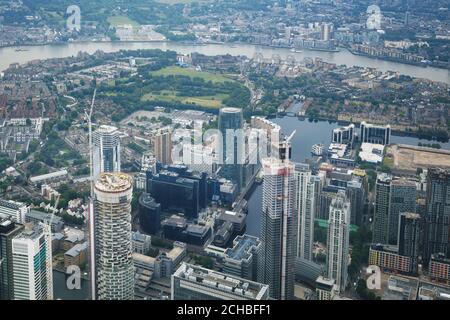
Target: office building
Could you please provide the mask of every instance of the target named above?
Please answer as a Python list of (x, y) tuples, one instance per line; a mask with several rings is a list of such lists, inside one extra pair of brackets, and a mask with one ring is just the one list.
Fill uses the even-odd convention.
[(139, 221), (140, 225), (145, 232), (150, 234), (154, 234), (158, 233), (160, 229), (161, 211), (161, 205), (154, 200), (149, 193), (142, 193), (139, 199), (139, 206), (138, 204), (139, 212)]
[(203, 246), (211, 237), (212, 231), (210, 226), (201, 225), (192, 223), (187, 223), (186, 218), (178, 215), (172, 215), (161, 222), (164, 237), (169, 239), (187, 243), (192, 245)]
[(421, 230), (421, 218), (419, 214), (406, 212), (400, 214), (398, 238), (398, 250), (399, 255), (406, 256), (411, 258), (411, 272), (417, 275), (418, 269), (419, 245), (420, 234)]
[(315, 199), (314, 198), (315, 191), (314, 190), (315, 183), (311, 176), (311, 172), (307, 164), (295, 164), (295, 172), (294, 172), (296, 187), (296, 200), (297, 220), (297, 235), (298, 239), (297, 246), (297, 257), (312, 261), (312, 253), (314, 237)]
[(333, 300), (337, 290), (336, 283), (335, 279), (331, 279), (321, 276), (319, 276), (316, 281), (315, 285), (316, 289), (316, 296), (317, 300)]
[(417, 192), (415, 182), (402, 178), (394, 178), (388, 174), (383, 173), (378, 175), (376, 185), (376, 190), (374, 214), (373, 233), (373, 243), (397, 245), (400, 214), (404, 212), (416, 212), (416, 200)]
[(344, 191), (339, 191), (336, 195), (331, 204), (328, 225), (327, 250), (327, 277), (336, 281), (337, 289), (338, 292), (342, 292), (345, 290), (347, 282), (347, 273), (349, 258), (349, 237), (350, 215), (350, 204), (347, 199)]
[(101, 125), (98, 129), (94, 131), (92, 136), (93, 148), (93, 176), (95, 180), (101, 172), (121, 172), (121, 154), (120, 133), (116, 127), (105, 125)]
[(151, 247), (151, 236), (144, 234), (143, 234), (138, 231), (134, 231), (133, 233), (132, 231), (132, 251), (138, 253), (143, 254), (147, 254)]
[(13, 238), (17, 235), (23, 231), (23, 225), (17, 223), (7, 215), (0, 214), (0, 286), (0, 300), (14, 300), (14, 282), (13, 265), (12, 242)]
[(25, 223), (25, 216), (26, 214), (29, 210), (26, 204), (23, 203), (10, 200), (0, 199), (0, 215), (4, 214), (5, 215), (9, 216), (13, 221), (21, 224)]
[(391, 133), (391, 129), (390, 125), (382, 126), (384, 125), (379, 125), (369, 124), (363, 121), (360, 125), (360, 135), (359, 139), (361, 143), (368, 143), (386, 145), (390, 144)]
[(257, 281), (257, 269), (258, 259), (261, 252), (261, 241), (256, 237), (245, 234), (244, 235), (236, 237), (233, 243), (233, 247), (225, 250), (223, 258), (223, 272), (227, 274), (232, 275), (249, 280)]
[(19, 300), (53, 300), (52, 251), (51, 231), (49, 226), (41, 223), (36, 224), (28, 223), (23, 230), (12, 239), (13, 280), (14, 292), (14, 299)]
[(429, 168), (427, 176), (425, 228), (425, 242), (423, 260), (424, 258), (425, 265), (427, 265), (433, 254), (443, 253), (446, 258), (450, 258), (450, 238), (449, 234), (450, 226), (450, 170), (446, 170), (437, 168)]
[(155, 134), (153, 142), (154, 146), (154, 152), (156, 160), (160, 163), (165, 165), (172, 164), (172, 134), (171, 129), (165, 128), (161, 129)]
[(261, 225), (261, 234), (260, 238), (262, 247), (262, 252), (260, 261), (258, 264), (258, 281), (269, 285), (271, 298), (281, 300), (292, 300), (294, 296), (295, 262), (297, 243), (297, 216), (295, 208), (295, 199), (296, 191), (295, 189), (294, 164), (289, 161), (290, 157), (290, 145), (286, 144), (280, 148), (280, 158), (267, 158), (262, 160), (262, 169), (264, 174)]
[(226, 107), (219, 110), (218, 124), (218, 128), (222, 136), (221, 154), (220, 159), (222, 161), (223, 165), (220, 171), (220, 175), (236, 184), (239, 193), (243, 186), (243, 165), (245, 161), (245, 139), (243, 130), (244, 122), (242, 110), (238, 108)]
[(132, 300), (134, 297), (134, 270), (132, 256), (131, 208), (132, 190), (133, 183), (131, 177), (122, 173), (101, 173), (95, 182), (94, 189), (94, 210), (95, 242), (95, 256), (97, 300)]
[(171, 277), (171, 299), (174, 300), (267, 300), (269, 295), (269, 289), (267, 285), (233, 276), (190, 264), (182, 263), (181, 265)]
[(206, 174), (195, 175), (184, 166), (172, 166), (163, 168), (154, 175), (151, 171), (147, 171), (147, 191), (155, 201), (161, 205), (161, 210), (165, 211), (169, 210), (177, 212), (183, 213), (189, 218), (197, 218), (199, 211), (207, 205), (207, 197), (208, 195)]
[(295, 275), (296, 281), (304, 283), (312, 287), (316, 286), (316, 279), (320, 276), (326, 274), (325, 266), (310, 260), (306, 260), (301, 258), (297, 258), (295, 265)]
[(52, 232), (56, 232), (56, 233), (60, 232), (63, 228), (64, 226), (64, 222), (62, 218), (61, 217), (54, 214), (44, 212), (33, 209), (28, 211), (25, 215), (25, 223), (42, 223), (50, 225), (51, 229)]
[(332, 130), (332, 143), (341, 144), (348, 144), (353, 145), (354, 140), (355, 136), (355, 127), (354, 123), (344, 127), (340, 127)]

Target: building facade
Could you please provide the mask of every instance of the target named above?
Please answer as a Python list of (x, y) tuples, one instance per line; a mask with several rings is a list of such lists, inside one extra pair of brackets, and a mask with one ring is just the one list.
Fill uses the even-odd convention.
[(398, 241), (398, 251), (399, 255), (406, 256), (411, 258), (411, 273), (417, 274), (418, 270), (419, 244), (421, 228), (421, 218), (419, 214), (406, 212), (400, 214), (399, 224)]
[(391, 137), (391, 129), (390, 125), (383, 126), (379, 125), (369, 124), (363, 121), (360, 125), (360, 143), (369, 143), (385, 145), (389, 145)]
[(233, 276), (183, 262), (171, 277), (171, 299), (174, 300), (267, 300), (269, 297), (269, 289), (267, 285)]
[(428, 170), (427, 178), (425, 228), (425, 243), (423, 259), (426, 266), (428, 263), (432, 255), (442, 253), (446, 258), (450, 258), (450, 179), (450, 170), (432, 168)]
[(327, 277), (335, 280), (338, 292), (341, 292), (345, 290), (347, 282), (347, 273), (349, 258), (349, 238), (350, 216), (350, 204), (347, 199), (344, 191), (339, 191), (336, 195), (331, 204), (328, 225), (327, 250)]
[(172, 134), (171, 129), (165, 128), (160, 130), (155, 134), (153, 143), (154, 145), (154, 151), (156, 160), (161, 163), (165, 165), (172, 164)]
[(102, 300), (132, 300), (134, 297), (134, 269), (132, 257), (131, 207), (132, 193), (132, 178), (126, 174), (120, 173), (101, 173), (94, 186), (94, 224), (96, 279), (97, 299)]
[(13, 220), (18, 223), (22, 224), (25, 223), (25, 216), (29, 209), (28, 208), (26, 204), (14, 201), (8, 200), (0, 199), (0, 215), (4, 214), (5, 215), (9, 216)]
[(49, 226), (41, 223), (36, 224), (28, 223), (20, 233), (13, 238), (12, 243), (13, 274), (14, 294), (14, 299), (19, 300), (53, 300), (52, 250), (51, 231)]
[(105, 125), (101, 125), (98, 129), (94, 131), (92, 136), (93, 142), (93, 176), (95, 180), (101, 172), (121, 172), (121, 154), (120, 133), (116, 127)]
[(0, 264), (0, 300), (14, 300), (14, 283), (13, 264), (12, 241), (14, 237), (20, 233), (23, 229), (23, 225), (15, 223), (12, 219), (5, 215), (0, 214), (0, 261), (2, 261)]
[(245, 161), (245, 139), (243, 130), (244, 122), (242, 110), (238, 108), (226, 107), (219, 110), (218, 124), (218, 128), (222, 136), (221, 148), (219, 148), (221, 154), (220, 159), (222, 161), (223, 165), (220, 171), (221, 176), (235, 183), (237, 186), (239, 193), (243, 185), (243, 165)]
[(160, 231), (161, 225), (161, 205), (152, 198), (150, 194), (146, 193), (142, 193), (139, 199), (139, 219), (140, 225), (144, 231), (150, 234), (155, 234)]
[(308, 260), (312, 260), (312, 253), (314, 237), (315, 199), (315, 189), (314, 191), (315, 184), (313, 179), (311, 176), (311, 172), (307, 164), (296, 164), (295, 167), (296, 199), (297, 221), (297, 235), (298, 239), (297, 246), (297, 257), (298, 257)]
[[(289, 155), (285, 159), (269, 158), (262, 160), (262, 169), (264, 173), (261, 225), (261, 234), (260, 238), (262, 247), (262, 252), (260, 261), (258, 264), (258, 281), (269, 285), (271, 297), (279, 300), (292, 299), (294, 295), (295, 263), (297, 240), (297, 216), (295, 208), (295, 189), (294, 164), (289, 162)], [(284, 154), (287, 151), (281, 151), (280, 154)]]
[(400, 214), (404, 212), (416, 212), (416, 204), (417, 192), (415, 183), (403, 178), (395, 178), (386, 173), (382, 173), (377, 176), (375, 205), (373, 229), (373, 242), (383, 244), (397, 245), (398, 237)]

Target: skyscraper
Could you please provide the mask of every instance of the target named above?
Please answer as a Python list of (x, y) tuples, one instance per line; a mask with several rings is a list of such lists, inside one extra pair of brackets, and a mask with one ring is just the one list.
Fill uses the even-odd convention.
[(24, 229), (12, 239), (12, 250), (14, 299), (19, 300), (53, 300), (52, 252), (51, 231), (48, 225), (41, 223), (30, 223), (25, 225)]
[(134, 298), (134, 269), (132, 257), (131, 207), (132, 193), (132, 178), (126, 174), (120, 173), (102, 173), (95, 182), (94, 195), (95, 256), (97, 299), (102, 300), (130, 300)]
[(409, 180), (402, 178), (394, 178), (390, 175), (383, 173), (378, 175), (376, 185), (376, 193), (373, 230), (373, 242), (383, 244), (387, 244), (396, 245), (398, 240), (398, 232), (399, 228), (398, 221), (402, 212), (416, 212), (416, 197), (417, 193), (415, 183)]
[(388, 236), (389, 212), (390, 197), (391, 181), (392, 177), (388, 174), (382, 173), (377, 176), (375, 191), (374, 219), (373, 224), (373, 243), (388, 244)]
[(295, 264), (297, 241), (297, 216), (295, 208), (295, 189), (294, 164), (290, 162), (290, 146), (287, 141), (280, 149), (280, 158), (267, 158), (262, 160), (262, 169), (264, 173), (261, 226), (261, 234), (260, 238), (262, 247), (262, 252), (260, 262), (258, 265), (259, 275), (258, 281), (269, 285), (271, 298), (284, 300), (294, 298), (294, 292)]
[(172, 164), (172, 133), (169, 128), (165, 128), (159, 130), (155, 135), (153, 140), (155, 157), (157, 161), (165, 165)]
[(432, 254), (442, 253), (446, 258), (450, 258), (450, 238), (449, 234), (450, 226), (450, 170), (446, 170), (438, 168), (432, 168), (428, 170), (427, 178), (426, 203), (425, 239), (424, 254), (423, 258), (426, 266), (428, 264)]
[(241, 190), (243, 182), (243, 168), (245, 148), (244, 146), (245, 140), (243, 130), (244, 121), (241, 109), (237, 108), (226, 107), (219, 110), (218, 127), (222, 137), (222, 150), (221, 161), (223, 161), (223, 165), (221, 171), (221, 175), (225, 178), (234, 182), (237, 186), (239, 191)]
[(5, 215), (0, 214), (0, 300), (14, 300), (14, 281), (13, 266), (12, 243), (13, 238), (23, 230), (23, 225), (17, 224), (10, 218)]
[(400, 214), (399, 222), (398, 243), (398, 253), (402, 256), (406, 256), (411, 258), (411, 272), (415, 274), (418, 272), (419, 241), (420, 233), (420, 229), (421, 219), (419, 214), (406, 212)]
[(161, 205), (154, 200), (149, 193), (142, 193), (139, 199), (139, 222), (144, 231), (151, 234), (156, 234), (160, 230), (161, 226), (160, 222), (161, 218)]
[(312, 260), (312, 251), (314, 236), (315, 199), (314, 198), (315, 193), (314, 190), (315, 185), (314, 180), (311, 175), (311, 172), (308, 164), (296, 164), (295, 167), (296, 199), (297, 221), (297, 235), (298, 239), (297, 246), (297, 257), (298, 257), (308, 260)]
[(350, 204), (345, 195), (345, 191), (340, 190), (332, 201), (330, 209), (328, 224), (327, 251), (327, 272), (328, 278), (336, 280), (336, 284), (339, 292), (344, 291), (347, 283), (347, 273), (349, 258), (349, 237), (350, 215)]
[(416, 207), (417, 191), (415, 182), (404, 178), (400, 178), (392, 180), (391, 185), (392, 185), (391, 189), (390, 206), (389, 215), (388, 238), (389, 244), (396, 245), (398, 244), (398, 240), (399, 224), (400, 214), (405, 212), (409, 212), (416, 213)]
[(120, 134), (116, 127), (106, 125), (102, 125), (95, 131), (94, 131), (92, 136), (93, 140), (93, 174), (94, 180), (103, 172), (120, 172), (121, 168), (121, 157)]

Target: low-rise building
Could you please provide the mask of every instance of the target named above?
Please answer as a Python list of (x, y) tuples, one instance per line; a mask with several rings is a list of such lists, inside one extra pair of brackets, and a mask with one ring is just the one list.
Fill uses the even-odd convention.
[(236, 277), (187, 263), (183, 263), (172, 276), (171, 281), (171, 299), (174, 300), (265, 300), (269, 298), (269, 289), (268, 285), (259, 283)]
[(75, 265), (79, 267), (83, 265), (87, 260), (87, 242), (75, 245), (64, 253), (64, 264), (65, 268), (69, 267), (70, 266)]
[(393, 246), (381, 245), (372, 245), (369, 250), (369, 265), (375, 265), (379, 266), (382, 270), (401, 273), (408, 274), (413, 271), (411, 257), (398, 254), (398, 248)]
[(434, 280), (445, 282), (445, 283), (450, 284), (450, 259), (446, 258), (444, 254), (435, 254), (431, 256), (431, 258), (429, 268), (429, 276)]

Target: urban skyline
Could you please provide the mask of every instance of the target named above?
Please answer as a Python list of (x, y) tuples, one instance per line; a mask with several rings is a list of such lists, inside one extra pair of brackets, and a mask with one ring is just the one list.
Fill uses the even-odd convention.
[[(136, 0), (129, 4), (111, 0), (91, 2), (84, 0), (68, 7), (60, 1), (4, 1), (0, 6), (0, 231), (0, 300), (110, 300), (175, 301), (179, 315), (212, 316), (220, 313), (273, 316), (275, 300), (304, 302), (318, 300), (450, 300), (450, 79), (447, 72), (450, 67), (450, 7), (444, 0), (317, 1), (301, 0), (207, 0), (198, 2), (189, 0)], [(228, 300), (220, 311), (209, 307), (209, 300)]]

